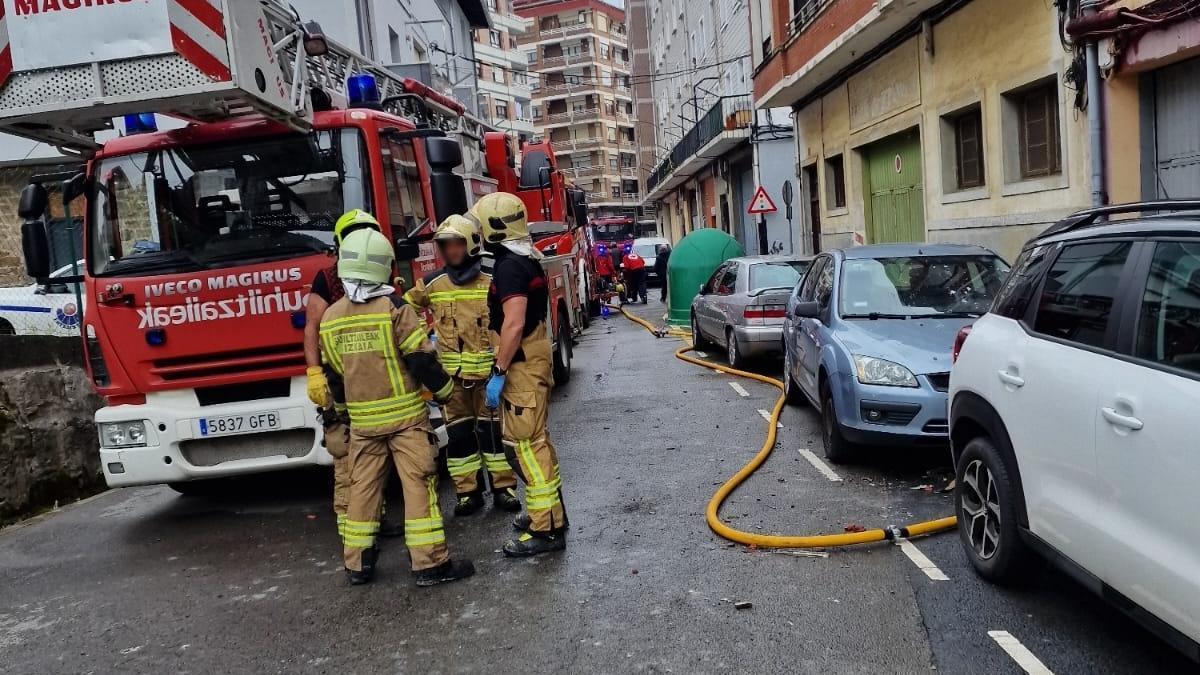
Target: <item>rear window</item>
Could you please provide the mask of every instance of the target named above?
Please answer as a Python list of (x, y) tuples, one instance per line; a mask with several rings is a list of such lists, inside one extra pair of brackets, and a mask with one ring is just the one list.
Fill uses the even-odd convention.
[(803, 275), (810, 263), (803, 261), (793, 261), (789, 262), (769, 263), (758, 263), (750, 266), (749, 286), (751, 291), (772, 288), (783, 288), (792, 289)]
[(634, 252), (638, 254), (640, 257), (647, 258), (653, 258), (657, 257), (657, 245), (653, 244), (639, 244), (634, 246)]

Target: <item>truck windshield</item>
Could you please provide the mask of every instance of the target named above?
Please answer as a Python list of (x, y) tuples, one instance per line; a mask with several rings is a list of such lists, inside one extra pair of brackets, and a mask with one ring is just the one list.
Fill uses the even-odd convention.
[(178, 147), (103, 159), (94, 171), (96, 186), (90, 225), (92, 274), (164, 274), (281, 259), (332, 248), (332, 227), (339, 216), (351, 207), (371, 210), (368, 156), (363, 139), (356, 130), (346, 129), (194, 147)]

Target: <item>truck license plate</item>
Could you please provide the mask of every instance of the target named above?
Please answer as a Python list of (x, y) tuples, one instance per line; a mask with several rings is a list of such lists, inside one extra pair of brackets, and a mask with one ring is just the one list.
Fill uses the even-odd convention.
[(204, 437), (275, 430), (280, 428), (280, 415), (278, 411), (263, 412), (209, 417), (195, 420), (198, 435)]

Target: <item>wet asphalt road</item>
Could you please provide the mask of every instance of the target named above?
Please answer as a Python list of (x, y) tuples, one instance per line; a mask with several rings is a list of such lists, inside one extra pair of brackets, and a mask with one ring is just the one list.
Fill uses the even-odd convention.
[[(323, 476), (264, 477), (218, 498), (182, 498), (164, 487), (117, 490), (0, 532), (0, 673), (79, 672), (580, 672), (1021, 673), (988, 631), (1008, 631), (1055, 673), (1195, 672), (1196, 666), (1057, 572), (1044, 569), (1019, 590), (996, 589), (972, 576), (953, 533), (914, 542), (949, 580), (931, 580), (894, 544), (830, 551), (828, 557), (798, 557), (729, 545), (709, 532), (702, 513), (713, 490), (759, 448), (765, 423), (756, 410), (772, 408), (776, 391), (756, 382), (740, 382), (748, 397), (729, 386), (734, 378), (673, 360), (674, 340), (658, 340), (621, 318), (597, 322), (575, 348), (574, 380), (556, 393), (551, 429), (559, 449), (572, 528), (566, 553), (525, 562), (504, 559), (498, 546), (510, 533), (505, 516), (491, 512), (447, 523), (453, 555), (473, 558), (480, 572), (468, 581), (425, 590), (412, 587), (402, 543), (389, 540), (375, 585), (347, 588)], [(806, 408), (787, 408), (774, 457), (728, 502), (723, 513), (734, 526), (755, 531), (796, 534), (838, 531), (852, 522), (874, 527), (949, 514), (950, 496), (918, 489), (948, 474), (943, 451), (873, 453), (862, 465), (834, 468), (843, 481), (833, 483), (800, 455), (800, 447), (821, 453), (816, 416)], [(451, 495), (443, 484), (444, 510), (450, 511)], [(662, 316), (654, 303), (643, 314)]]

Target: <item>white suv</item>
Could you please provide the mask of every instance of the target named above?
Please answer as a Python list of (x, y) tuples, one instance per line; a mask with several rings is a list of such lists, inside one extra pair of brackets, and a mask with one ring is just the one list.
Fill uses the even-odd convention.
[(1200, 417), (1200, 218), (1176, 214), (1100, 223), (1106, 214), (1200, 209), (1200, 202), (1158, 202), (1090, 210), (1066, 219), (1027, 244), (990, 312), (958, 335), (949, 392), (952, 448), (957, 472), (956, 509), (961, 542), (978, 574), (996, 582), (1018, 579), (1035, 551), (1200, 661), (1200, 427), (1193, 415)]

